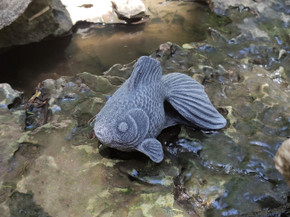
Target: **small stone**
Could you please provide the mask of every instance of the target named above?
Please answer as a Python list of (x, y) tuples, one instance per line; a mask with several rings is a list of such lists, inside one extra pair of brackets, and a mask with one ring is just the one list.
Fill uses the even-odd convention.
[(197, 48), (195, 46), (188, 43), (186, 43), (182, 45), (182, 48), (187, 49), (192, 49)]
[(287, 55), (287, 51), (283, 49), (282, 48), (279, 52), (278, 60), (279, 58), (279, 60), (283, 57)]
[(290, 186), (290, 139), (286, 140), (286, 142), (285, 140), (279, 148), (276, 154), (274, 159), (276, 168), (285, 178), (289, 186)]
[(5, 83), (1, 83), (3, 84), (0, 84), (0, 107), (8, 108), (14, 101), (16, 98), (20, 98), (22, 94), (22, 93), (16, 90), (12, 89), (12, 88), (9, 84)]
[(274, 81), (279, 84), (284, 83), (282, 82), (287, 81), (287, 77), (284, 67), (280, 66), (278, 69), (273, 72), (270, 76), (273, 80)]

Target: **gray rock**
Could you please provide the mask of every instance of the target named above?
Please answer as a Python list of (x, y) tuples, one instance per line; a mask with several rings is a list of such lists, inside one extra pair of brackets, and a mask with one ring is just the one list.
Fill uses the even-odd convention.
[(5, 0), (0, 3), (0, 48), (13, 46), (14, 45), (21, 45), (39, 41), (50, 36), (55, 36), (53, 37), (61, 36), (69, 32), (72, 26), (72, 23), (69, 14), (65, 8), (59, 0), (40, 0), (11, 1)]
[[(23, 132), (22, 128), (17, 121), (21, 111), (10, 114), (8, 108), (5, 114), (0, 112), (0, 210), (1, 216), (15, 216), (16, 211), (23, 210), (28, 214), (35, 213), (40, 215), (45, 212), (48, 216), (66, 215), (70, 213), (74, 216), (98, 216), (111, 213), (115, 216), (144, 216), (148, 213), (158, 213), (163, 216), (189, 216), (174, 200), (174, 195), (170, 192), (173, 182), (172, 177), (178, 174), (179, 168), (169, 161), (165, 161), (161, 164), (157, 165), (145, 159), (139, 163), (135, 160), (123, 161), (103, 157), (96, 146), (96, 140), (90, 140), (84, 130), (88, 127), (88, 120), (103, 106), (104, 102), (101, 98), (109, 93), (108, 85), (112, 93), (118, 87), (109, 82), (115, 83), (116, 78), (112, 76), (98, 76), (87, 73), (81, 73), (74, 77), (63, 77), (56, 80), (49, 79), (43, 82), (44, 87), (50, 95), (49, 105), (54, 108), (58, 106), (60, 110), (53, 112), (53, 116), (48, 123), (31, 131)], [(134, 182), (127, 178), (128, 174), (138, 181)], [(148, 175), (148, 165), (154, 176)], [(68, 189), (79, 189), (80, 190), (68, 192)], [(64, 196), (64, 200), (59, 200), (60, 196)], [(23, 197), (27, 203), (23, 205)], [(138, 182), (149, 184), (142, 185)], [(74, 207), (72, 212), (70, 207)]]
[[(282, 30), (277, 31), (277, 28), (274, 32), (270, 25), (277, 26), (280, 22), (284, 27), (288, 27), (290, 22), (290, 18), (287, 14), (286, 9), (289, 2), (282, 1), (278, 2), (274, 0), (262, 1), (244, 0), (246, 1), (232, 0), (206, 0), (210, 7), (212, 11), (218, 14), (222, 15), (226, 15), (230, 17), (236, 23), (239, 30), (242, 34), (246, 34), (253, 38), (262, 38), (265, 40), (270, 40), (271, 36), (275, 35)], [(264, 23), (267, 19), (271, 20), (271, 24), (269, 23), (266, 25), (261, 25), (261, 23)], [(248, 13), (248, 16), (242, 15)]]
[(264, 1), (261, 3), (260, 1), (246, 0), (242, 1), (236, 0), (207, 0), (210, 6), (216, 13), (221, 14), (225, 14), (229, 8), (233, 7), (238, 8), (240, 12), (241, 11), (245, 10), (250, 9), (254, 11), (258, 14), (261, 14), (267, 17), (271, 17), (274, 19), (280, 19), (286, 21), (290, 19), (281, 15), (283, 14), (276, 11), (271, 7), (276, 1), (274, 0)]
[(0, 29), (11, 24), (13, 22), (23, 13), (32, 0), (25, 0), (21, 1), (15, 0), (2, 0), (0, 3)]
[[(13, 90), (9, 84), (0, 84), (0, 203), (6, 198), (10, 191), (9, 187), (4, 189), (2, 188), (2, 181), (3, 183), (2, 177), (4, 177), (6, 172), (11, 168), (10, 160), (18, 148), (18, 144), (17, 141), (21, 136), (23, 132), (23, 127), (21, 123), (23, 123), (23, 111), (10, 111), (8, 108), (12, 105), (15, 100), (20, 98), (21, 94), (19, 91)], [(0, 211), (3, 216), (5, 212), (0, 208)], [(11, 176), (9, 178), (11, 181)]]
[(14, 100), (21, 97), (22, 93), (16, 90), (12, 89), (12, 88), (9, 84), (5, 83), (1, 83), (0, 86), (0, 108), (6, 108), (14, 102)]

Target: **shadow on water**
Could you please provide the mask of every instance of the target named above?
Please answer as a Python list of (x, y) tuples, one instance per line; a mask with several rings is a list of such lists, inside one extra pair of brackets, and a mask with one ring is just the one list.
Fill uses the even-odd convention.
[(207, 32), (207, 22), (211, 22), (213, 15), (205, 5), (191, 2), (173, 2), (151, 3), (147, 6), (150, 17), (150, 21), (144, 24), (134, 25), (114, 24), (103, 25), (99, 24), (87, 25), (79, 24), (74, 27), (72, 35), (61, 38), (47, 40), (37, 43), (15, 47), (5, 52), (0, 53), (0, 60), (1, 72), (0, 83), (9, 83), (14, 88), (24, 91), (26, 95), (32, 95), (36, 84), (48, 78), (55, 79), (63, 75), (74, 75), (86, 71), (95, 74), (100, 74), (108, 69), (114, 64), (119, 63), (124, 64), (132, 61), (142, 55), (148, 55), (156, 50), (160, 44), (170, 41), (181, 45), (186, 42), (199, 41), (205, 39)]
[(65, 49), (69, 44), (71, 40), (71, 35), (64, 38), (60, 38), (52, 40), (46, 40), (39, 43), (34, 43), (27, 45), (20, 46), (16, 46), (6, 52), (0, 54), (0, 60), (1, 72), (0, 83), (7, 83), (11, 84), (14, 88), (26, 91), (27, 90), (33, 92), (34, 88), (37, 84), (39, 82), (47, 78), (56, 78), (60, 75), (65, 75), (68, 71), (66, 64)]

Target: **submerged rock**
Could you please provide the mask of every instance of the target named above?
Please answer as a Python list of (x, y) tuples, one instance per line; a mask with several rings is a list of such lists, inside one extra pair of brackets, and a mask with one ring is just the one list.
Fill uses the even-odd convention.
[[(232, 24), (227, 26), (227, 30), (223, 29), (227, 32), (231, 32), (234, 37), (240, 37), (245, 38), (257, 40), (257, 39), (270, 42), (275, 45), (276, 44), (282, 46), (282, 50), (287, 47), (289, 48), (289, 31), (286, 30), (289, 28), (290, 21), (289, 14), (289, 1), (277, 1), (273, 0), (265, 1), (259, 1), (247, 0), (243, 1), (233, 0), (225, 1), (227, 0), (206, 0), (212, 10), (216, 13), (225, 16), (229, 16), (233, 20)], [(235, 43), (233, 40), (231, 43)]]
[[(18, 107), (22, 102), (22, 93), (16, 90), (12, 89), (9, 84), (3, 83), (5, 84), (0, 84), (0, 141), (0, 163), (6, 164), (8, 160), (13, 154), (13, 153), (17, 147), (13, 144), (13, 140), (17, 138), (22, 132), (24, 113), (17, 110), (13, 110), (14, 107)], [(6, 142), (8, 142), (9, 146)], [(1, 171), (1, 166), (0, 169)]]
[[(13, 178), (12, 172), (8, 174), (12, 167), (17, 167), (17, 165), (13, 165), (13, 158), (15, 157), (15, 153), (19, 148), (17, 140), (21, 138), (23, 134), (23, 129), (24, 125), (23, 123), (25, 115), (23, 111), (19, 110), (13, 110), (14, 107), (18, 107), (21, 102), (22, 95), (19, 91), (13, 90), (9, 84), (0, 84), (0, 204), (8, 198), (12, 191), (11, 187), (16, 185), (10, 183)], [(8, 211), (0, 205), (0, 211), (5, 217), (5, 213)], [(4, 176), (9, 176), (8, 180), (4, 181)]]
[[(127, 161), (112, 159), (107, 155), (100, 153), (97, 147), (97, 141), (89, 138), (90, 130), (89, 119), (93, 117), (104, 103), (107, 95), (118, 86), (110, 84), (117, 81), (113, 76), (106, 77), (92, 75), (88, 73), (82, 73), (75, 77), (64, 77), (57, 80), (47, 80), (43, 82), (43, 86), (50, 95), (49, 108), (52, 113), (48, 123), (37, 128), (32, 131), (22, 132), (18, 139), (15, 134), (12, 140), (16, 145), (15, 150), (10, 152), (14, 155), (6, 156), (9, 161), (6, 167), (1, 163), (0, 189), (1, 195), (0, 210), (8, 216), (19, 212), (34, 213), (45, 216), (67, 215), (76, 216), (91, 216), (108, 214), (119, 216), (152, 215), (159, 213), (166, 216), (173, 216), (178, 215), (187, 216), (187, 212), (174, 202), (174, 197), (167, 188), (172, 184), (172, 176), (178, 174), (178, 168), (172, 167), (171, 162), (163, 162), (168, 171), (163, 170), (162, 167), (157, 167), (153, 172), (155, 177), (147, 175), (147, 170), (141, 171), (145, 168), (150, 169), (149, 162), (145, 159), (140, 161), (134, 157), (131, 161), (134, 167), (130, 168)], [(8, 147), (8, 140), (2, 137), (4, 147)], [(130, 172), (135, 180), (129, 177)], [(139, 172), (131, 173), (132, 169)], [(111, 85), (109, 90), (107, 85)]]
[(72, 26), (72, 23), (69, 15), (65, 8), (62, 4), (60, 0), (54, 0), (50, 1), (46, 0), (29, 0), (18, 2), (20, 1), (7, 1), (5, 0), (0, 3), (2, 7), (0, 7), (0, 48), (9, 47), (15, 45), (19, 45), (28, 44), (34, 42), (38, 42), (48, 37), (52, 36), (56, 37), (65, 35), (69, 32)]
[[(283, 83), (277, 83), (270, 72), (261, 67), (251, 63), (240, 62), (229, 56), (221, 56), (221, 50), (233, 49), (237, 45), (220, 46), (227, 41), (213, 41), (207, 46), (213, 49), (204, 49), (204, 44), (192, 43), (189, 50), (184, 50), (177, 46), (169, 46), (171, 51), (166, 56), (156, 53), (162, 60), (168, 72), (173, 71), (177, 68), (185, 68), (184, 73), (191, 74), (195, 77), (199, 76), (201, 81), (205, 86), (207, 92), (217, 107), (221, 107), (221, 112), (227, 113), (228, 125), (222, 133), (206, 133), (192, 132), (191, 130), (181, 131), (178, 142), (173, 142), (166, 148), (169, 152), (178, 156), (186, 166), (179, 177), (180, 186), (183, 187), (183, 193), (191, 199), (181, 202), (186, 209), (195, 208), (198, 213), (214, 216), (238, 215), (247, 214), (255, 216), (252, 212), (260, 212), (262, 208), (274, 209), (280, 207), (282, 211), (287, 203), (288, 188), (280, 174), (276, 171), (273, 161), (277, 145), (290, 133), (289, 122), (289, 84), (285, 79)], [(219, 57), (225, 60), (222, 66), (220, 60), (216, 62)], [(246, 183), (255, 183), (253, 188)], [(211, 57), (211, 63), (206, 62)], [(203, 67), (209, 63), (210, 67)]]

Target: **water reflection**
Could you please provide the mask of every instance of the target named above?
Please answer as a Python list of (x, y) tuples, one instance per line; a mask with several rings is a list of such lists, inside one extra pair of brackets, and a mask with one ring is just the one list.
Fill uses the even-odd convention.
[(139, 25), (129, 25), (119, 24), (103, 25), (97, 24), (90, 26), (82, 26), (74, 31), (73, 35), (63, 38), (45, 41), (28, 45), (15, 47), (6, 52), (0, 54), (1, 76), (0, 83), (6, 82), (11, 84), (13, 88), (24, 90), (28, 96), (34, 92), (34, 87), (43, 80), (49, 78), (55, 79), (63, 75), (72, 75), (86, 71), (95, 74), (100, 74), (116, 63), (127, 63), (132, 61), (142, 55), (148, 55), (158, 48), (159, 44), (169, 41), (182, 45), (183, 43), (202, 40), (206, 38), (206, 24), (213, 16), (205, 5), (189, 2), (167, 2), (159, 3), (155, 1), (148, 1), (146, 4), (151, 20), (145, 24)]

